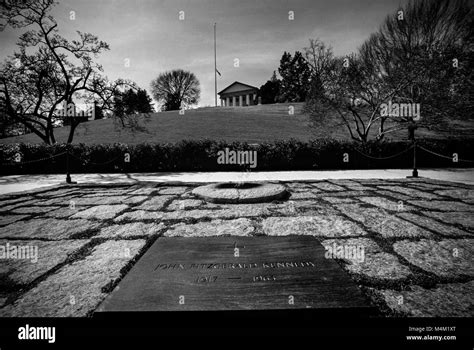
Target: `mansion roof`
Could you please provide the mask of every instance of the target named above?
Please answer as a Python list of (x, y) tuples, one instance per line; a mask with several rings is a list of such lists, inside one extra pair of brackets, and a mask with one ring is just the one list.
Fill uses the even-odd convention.
[(220, 95), (234, 93), (244, 91), (255, 90), (257, 93), (259, 89), (257, 87), (246, 84), (236, 81), (235, 82), (231, 84), (217, 94)]

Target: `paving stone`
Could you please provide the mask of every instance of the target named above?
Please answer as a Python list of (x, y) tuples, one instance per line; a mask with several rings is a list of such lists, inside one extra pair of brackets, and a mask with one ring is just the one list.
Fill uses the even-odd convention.
[(324, 180), (327, 182), (332, 183), (339, 186), (343, 186), (346, 187), (346, 185), (352, 185), (356, 184), (361, 185), (360, 183), (356, 182), (356, 180), (348, 179), (334, 179), (332, 180)]
[(313, 186), (323, 191), (345, 191), (346, 189), (340, 186), (332, 184), (328, 182), (317, 182), (319, 183), (314, 183)]
[(339, 216), (331, 215), (325, 216), (309, 216), (287, 217), (270, 217), (263, 220), (262, 223), (263, 230), (266, 235), (274, 236), (297, 235), (309, 235), (327, 237), (334, 237), (357, 236), (364, 235), (367, 233), (357, 225)]
[(348, 239), (335, 239), (325, 240), (321, 242), (326, 249), (326, 258), (341, 259), (348, 263), (343, 267), (349, 272), (372, 279), (383, 280), (397, 280), (406, 278), (412, 274), (409, 268), (401, 263), (397, 257), (391, 254), (382, 251), (380, 247), (372, 240), (367, 238), (352, 238)]
[(446, 236), (463, 236), (471, 234), (467, 232), (450, 225), (443, 224), (433, 219), (411, 213), (400, 213), (396, 215), (420, 226), (436, 232), (441, 235)]
[(416, 198), (433, 199), (439, 199), (439, 196), (426, 192), (406, 187), (396, 186), (379, 186), (377, 187), (386, 190), (397, 192)]
[(298, 209), (301, 214), (301, 215), (308, 216), (315, 216), (319, 217), (330, 216), (340, 216), (340, 214), (338, 211), (331, 207), (323, 205), (314, 205), (310, 207), (302, 207)]
[(29, 201), (30, 200), (34, 200), (34, 197), (29, 196), (13, 197), (4, 196), (0, 197), (0, 206), (2, 207), (20, 203), (23, 202)]
[(50, 199), (46, 198), (35, 203), (35, 205), (42, 206), (69, 206), (71, 202), (81, 198), (81, 197), (77, 196), (67, 196), (56, 198), (58, 197), (52, 198)]
[(78, 190), (74, 188), (71, 189), (71, 188), (64, 187), (59, 189), (53, 190), (47, 190), (49, 191), (39, 193), (35, 193), (35, 196), (38, 197), (46, 197), (50, 198), (55, 197), (67, 195), (70, 195), (76, 192)]
[[(321, 207), (321, 205), (317, 204), (317, 201), (313, 200), (300, 200), (296, 201), (290, 199), (290, 200), (286, 201), (282, 203), (268, 203), (267, 210), (271, 213), (275, 214), (290, 215), (295, 215), (304, 211), (304, 210), (308, 210), (315, 207)], [(231, 209), (231, 206), (224, 206), (220, 209)]]
[(73, 219), (77, 218), (92, 219), (96, 219), (105, 220), (114, 218), (119, 213), (123, 211), (128, 208), (128, 205), (122, 205), (101, 205), (95, 206), (85, 210), (80, 211), (71, 217)]
[[(387, 184), (395, 184), (403, 186), (406, 186), (418, 183), (428, 183), (424, 180), (430, 180), (427, 178), (406, 178), (401, 177), (403, 178), (390, 179), (386, 179), (382, 180)], [(411, 175), (411, 169), (408, 169), (409, 174), (408, 172), (407, 176)], [(370, 182), (370, 179), (365, 180)]]
[(458, 224), (469, 229), (474, 229), (474, 217), (471, 212), (441, 212), (423, 211), (424, 214), (445, 222), (454, 225)]
[(126, 187), (119, 188), (115, 189), (112, 188), (108, 189), (103, 189), (99, 187), (98, 187), (94, 189), (85, 189), (81, 188), (79, 193), (84, 195), (82, 196), (87, 197), (103, 197), (120, 196), (124, 196), (128, 195), (131, 190), (130, 188)]
[(226, 219), (246, 217), (255, 217), (265, 215), (269, 215), (272, 213), (265, 204), (241, 204), (237, 205), (227, 206), (220, 206), (226, 209), (216, 210), (200, 210), (194, 209), (181, 211), (167, 212), (157, 212), (156, 215), (157, 219), (166, 220), (197, 219), (207, 218), (216, 219)]
[(14, 210), (20, 208), (21, 208), (28, 204), (27, 202), (23, 202), (21, 203), (17, 203), (6, 206), (0, 208), (0, 214), (3, 215), (10, 213)]
[(400, 291), (388, 290), (373, 290), (376, 295), (383, 299), (391, 310), (411, 316), (418, 317), (474, 317), (474, 300), (471, 295), (474, 295), (474, 281), (463, 283), (439, 284), (434, 288), (430, 289), (426, 289), (419, 286), (411, 286), (409, 290)]
[(284, 184), (290, 192), (302, 192), (311, 190), (315, 191), (319, 191), (317, 189), (310, 184), (308, 183), (302, 183), (295, 182), (291, 183), (286, 183)]
[(415, 209), (411, 206), (407, 205), (402, 201), (396, 202), (383, 197), (360, 197), (359, 200), (366, 203), (379, 207), (383, 209), (394, 211), (409, 211)]
[(128, 194), (127, 191), (117, 192), (105, 192), (99, 191), (97, 192), (87, 192), (81, 197), (88, 198), (94, 197), (92, 198), (103, 197), (108, 198), (118, 196), (124, 196)]
[(142, 210), (152, 210), (154, 211), (163, 209), (166, 203), (170, 201), (173, 197), (174, 196), (168, 195), (159, 195), (151, 197), (139, 206), (138, 206), (133, 209)]
[(162, 195), (180, 195), (186, 192), (187, 189), (188, 191), (188, 187), (177, 186), (175, 187), (163, 187), (159, 188), (159, 194)]
[(285, 209), (289, 207), (304, 208), (329, 208), (323, 204), (322, 203), (320, 199), (297, 200), (292, 200), (291, 198), (288, 200), (283, 202), (276, 205), (271, 205), (270, 204), (269, 209), (274, 210), (278, 210)]
[(446, 196), (461, 200), (472, 199), (470, 200), (474, 199), (474, 190), (472, 189), (451, 189), (447, 190), (441, 190), (435, 191), (435, 193), (442, 196)]
[(305, 191), (299, 192), (301, 191), (295, 192), (291, 192), (291, 194), (290, 199), (294, 200), (303, 199), (320, 198), (320, 194), (313, 192), (309, 191)]
[(411, 263), (426, 271), (431, 272), (441, 277), (456, 277), (464, 275), (474, 276), (474, 239), (446, 239), (441, 241), (437, 241), (422, 239), (423, 240), (413, 242), (405, 240), (397, 242), (393, 245), (394, 251), (402, 256)]
[[(37, 278), (59, 264), (63, 263), (69, 255), (85, 245), (89, 240), (46, 241), (33, 240), (0, 240), (0, 251), (4, 254), (0, 254), (0, 275), (6, 276), (15, 283), (24, 285), (30, 283)], [(12, 252), (14, 249), (16, 252), (16, 258), (8, 258), (4, 255), (6, 251)]]
[(422, 183), (429, 185), (436, 185), (448, 187), (458, 187), (458, 184), (454, 182), (444, 180), (440, 180), (428, 178), (425, 178), (421, 180), (423, 181), (418, 181), (414, 183), (419, 183), (424, 184)]
[(384, 196), (386, 197), (393, 198), (398, 201), (403, 201), (405, 202), (409, 200), (413, 200), (413, 198), (411, 197), (400, 193), (382, 190), (378, 189), (380, 190), (376, 190), (375, 193), (380, 196)]
[(201, 200), (191, 199), (185, 199), (183, 200), (175, 200), (169, 205), (167, 209), (170, 210), (185, 210), (197, 208), (205, 203)]
[(254, 217), (264, 215), (269, 215), (270, 211), (264, 206), (240, 204), (242, 205), (236, 205), (234, 210), (230, 209), (218, 210), (207, 210), (209, 211), (202, 210), (198, 210), (188, 211), (184, 212), (185, 217), (190, 217), (198, 219), (203, 217), (216, 218), (231, 218), (250, 217)]
[(331, 182), (337, 185), (341, 185), (350, 190), (361, 191), (373, 190), (373, 188), (366, 186), (362, 185), (362, 184), (357, 182), (353, 180), (333, 180)]
[(214, 220), (207, 222), (202, 222), (195, 224), (178, 224), (171, 227), (164, 233), (164, 236), (171, 237), (177, 236), (190, 237), (201, 237), (230, 235), (233, 236), (249, 236), (256, 230), (249, 219), (240, 218), (242, 219), (230, 220)]
[(429, 201), (419, 200), (413, 200), (408, 202), (428, 209), (434, 210), (445, 211), (474, 211), (474, 206), (467, 204), (459, 202), (453, 201), (443, 201), (433, 200)]
[(450, 186), (435, 184), (431, 184), (420, 182), (414, 182), (409, 185), (410, 187), (414, 187), (423, 190), (435, 190), (433, 189), (443, 190), (453, 188)]
[(71, 206), (73, 202), (75, 206), (90, 206), (103, 205), (118, 204), (122, 204), (128, 202), (128, 196), (105, 196), (103, 197), (64, 197), (66, 200), (61, 204)]
[(361, 184), (348, 184), (344, 186), (347, 188), (351, 191), (373, 191), (376, 189), (370, 188), (372, 187), (365, 186)]
[(49, 218), (44, 219), (37, 218), (25, 221), (16, 222), (0, 228), (0, 237), (19, 238), (28, 238), (33, 239), (40, 238), (54, 240), (58, 240), (70, 238), (71, 236), (81, 234), (96, 229), (99, 225), (98, 223), (86, 220), (61, 220)]
[(316, 200), (306, 200), (292, 201), (290, 200), (282, 203), (277, 206), (268, 208), (271, 213), (279, 213), (287, 215), (293, 215), (296, 213), (310, 213), (306, 216), (317, 215), (337, 215), (338, 213), (335, 209), (321, 201), (320, 198)]
[(131, 196), (126, 198), (123, 202), (123, 203), (131, 205), (140, 203), (144, 201), (149, 197), (144, 195), (140, 196), (136, 195), (137, 196)]
[(124, 240), (118, 241), (110, 240), (95, 247), (91, 253), (83, 259), (77, 261), (63, 267), (23, 295), (12, 304), (0, 309), (0, 316), (27, 317), (83, 317), (94, 311), (107, 294), (101, 290), (110, 283), (120, 278), (120, 271), (139, 251), (145, 245), (145, 240)]
[(378, 179), (357, 179), (357, 182), (363, 185), (368, 186), (377, 186), (388, 185), (392, 185), (395, 183), (386, 180)]
[(158, 234), (161, 229), (165, 228), (165, 225), (161, 224), (136, 222), (134, 223), (128, 223), (120, 225), (112, 225), (101, 229), (99, 233), (96, 237), (105, 238), (129, 238), (139, 236), (149, 236), (153, 235)]
[(179, 198), (184, 200), (185, 199), (193, 199), (198, 198), (191, 192), (187, 192), (179, 196)]
[(345, 203), (352, 203), (356, 201), (356, 200), (352, 198), (338, 197), (323, 197), (323, 199), (329, 202), (334, 204)]
[(114, 219), (114, 222), (118, 222), (118, 223), (126, 221), (148, 221), (152, 220), (156, 221), (162, 219), (164, 215), (160, 212), (149, 211), (141, 210), (133, 210), (135, 211), (130, 211), (123, 214)]
[(386, 238), (391, 237), (432, 237), (431, 233), (411, 223), (396, 217), (396, 216), (386, 212), (384, 209), (371, 208), (365, 207), (355, 204), (339, 204), (335, 206), (343, 213), (352, 219), (357, 221)]
[(154, 187), (139, 187), (127, 193), (130, 195), (143, 195), (147, 196), (158, 193), (159, 189)]
[(7, 225), (18, 221), (23, 220), (29, 217), (29, 215), (1, 215), (0, 218), (0, 225)]
[(73, 210), (71, 207), (63, 207), (43, 214), (42, 217), (47, 218), (65, 219), (68, 218), (82, 210), (86, 207), (75, 206)]
[(12, 213), (19, 214), (37, 214), (46, 213), (55, 210), (56, 210), (60, 207), (40, 206), (33, 206), (29, 207), (25, 207), (17, 208), (11, 211)]
[(350, 191), (344, 190), (346, 191), (332, 192), (326, 192), (321, 194), (321, 198), (324, 197), (339, 197), (354, 198), (362, 196), (367, 196), (367, 191)]

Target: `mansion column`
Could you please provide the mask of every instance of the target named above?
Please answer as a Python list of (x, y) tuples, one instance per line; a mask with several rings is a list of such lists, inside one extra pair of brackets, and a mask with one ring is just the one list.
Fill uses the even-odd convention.
[(239, 106), (242, 107), (243, 105), (243, 97), (241, 94), (239, 97)]
[(250, 96), (248, 93), (246, 96), (246, 105), (249, 106), (250, 104)]
[(229, 105), (229, 97), (226, 97), (225, 106), (228, 107)]
[(232, 106), (235, 107), (236, 103), (236, 97), (234, 96), (232, 96)]

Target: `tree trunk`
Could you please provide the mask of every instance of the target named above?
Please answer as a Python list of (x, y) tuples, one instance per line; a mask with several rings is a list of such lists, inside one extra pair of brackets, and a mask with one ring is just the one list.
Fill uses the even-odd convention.
[(72, 120), (71, 123), (68, 137), (67, 142), (67, 144), (71, 144), (73, 140), (74, 134), (76, 128), (79, 123), (74, 120)]

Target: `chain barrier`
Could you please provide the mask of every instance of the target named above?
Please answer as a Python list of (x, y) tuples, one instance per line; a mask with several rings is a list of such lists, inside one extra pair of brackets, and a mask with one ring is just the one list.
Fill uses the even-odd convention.
[[(375, 160), (385, 160), (394, 158), (399, 156), (411, 150), (415, 146), (411, 145), (411, 146), (404, 150), (395, 154), (385, 157), (374, 157), (363, 152), (354, 147), (351, 149), (353, 149), (364, 157)], [(48, 157), (39, 159), (21, 162), (0, 163), (2, 166), (15, 165), (29, 164), (44, 161), (58, 157), (68, 153), (67, 151)], [(120, 156), (106, 162), (99, 163), (88, 161), (84, 159), (69, 153), (69, 157), (70, 156), (82, 162), (93, 165), (104, 165), (109, 164), (117, 160), (122, 157)], [(446, 156), (427, 149), (421, 146), (417, 145), (417, 148), (429, 153), (443, 158), (452, 160), (452, 157)], [(474, 163), (472, 160), (458, 159), (458, 162), (465, 162)]]
[[(424, 151), (437, 156), (440, 157), (452, 160), (454, 158), (452, 157), (446, 156), (432, 151), (420, 146), (417, 147)], [(474, 161), (470, 160), (459, 159), (458, 157), (457, 161), (460, 162), (465, 162), (474, 163)]]
[(18, 165), (34, 163), (43, 161), (58, 157), (63, 155), (67, 153), (68, 152), (61, 152), (61, 153), (54, 155), (50, 157), (43, 158), (35, 160), (26, 161), (22, 162), (17, 162), (3, 163), (0, 165), (4, 166), (13, 165)]
[(404, 150), (396, 154), (390, 156), (384, 157), (374, 157), (364, 153), (361, 151), (355, 148), (352, 148), (356, 151), (362, 155), (368, 158), (376, 160), (385, 160), (397, 157), (407, 152), (413, 148), (414, 147), (412, 144), (411, 146)]
[(113, 159), (106, 162), (100, 163), (93, 162), (85, 160), (82, 158), (76, 156), (72, 154), (69, 154), (69, 156), (71, 156), (76, 159), (82, 162), (86, 162), (87, 164), (96, 165), (104, 165), (109, 164), (121, 158), (121, 156), (119, 156)]
[[(69, 152), (65, 151), (50, 157), (42, 158), (34, 160), (19, 162), (1, 163), (2, 166), (14, 165), (18, 165), (34, 163), (44, 161), (58, 157), (68, 153)], [(84, 159), (76, 156), (70, 153), (68, 155), (82, 162), (86, 162), (87, 164), (96, 165), (102, 165), (109, 164), (115, 161), (120, 158), (122, 158), (120, 156), (113, 159), (109, 161), (101, 163), (91, 162)]]

